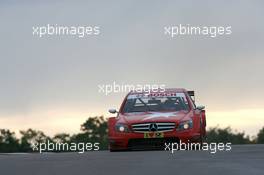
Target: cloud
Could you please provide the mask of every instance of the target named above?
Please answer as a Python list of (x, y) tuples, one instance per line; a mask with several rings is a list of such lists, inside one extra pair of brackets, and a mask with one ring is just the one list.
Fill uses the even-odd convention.
[[(138, 3), (132, 1), (128, 2), (119, 1), (113, 2), (88, 2), (76, 3), (70, 2), (64, 3), (50, 1), (43, 3), (6, 3), (1, 6), (0, 15), (1, 24), (0, 35), (1, 39), (0, 68), (0, 109), (1, 117), (27, 115), (39, 108), (75, 108), (86, 106), (92, 114), (95, 108), (100, 108), (103, 114), (110, 106), (119, 106), (124, 95), (111, 96), (109, 100), (97, 93), (97, 84), (117, 82), (122, 83), (163, 83), (170, 87), (183, 87), (197, 91), (198, 103), (204, 104), (212, 111), (227, 111), (232, 109), (253, 108), (263, 108), (263, 93), (261, 93), (264, 88), (262, 64), (264, 64), (263, 55), (263, 32), (264, 24), (262, 19), (263, 13), (260, 2), (246, 2), (238, 4), (220, 2), (208, 3), (172, 2), (168, 3), (151, 1)], [(68, 37), (61, 37), (37, 38), (32, 35), (32, 27), (47, 24), (78, 25), (99, 25), (101, 29), (101, 36), (92, 38), (80, 39)], [(164, 36), (163, 29), (165, 25), (175, 25), (182, 24), (201, 25), (232, 26), (232, 35), (213, 38), (189, 36), (170, 39)]]

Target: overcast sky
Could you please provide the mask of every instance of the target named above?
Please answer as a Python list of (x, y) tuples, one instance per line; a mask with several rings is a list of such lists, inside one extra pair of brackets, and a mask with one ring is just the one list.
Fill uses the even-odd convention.
[[(164, 84), (168, 87), (180, 87), (195, 90), (197, 97), (197, 103), (205, 105), (207, 110), (208, 125), (225, 127), (229, 125), (240, 131), (245, 131), (249, 134), (256, 134), (257, 130), (264, 125), (264, 92), (264, 44), (264, 14), (262, 1), (248, 1), (237, 3), (228, 1), (214, 2), (187, 1), (183, 2), (167, 1), (123, 1), (118, 1), (58, 2), (53, 1), (37, 2), (33, 1), (23, 2), (0, 2), (0, 94), (0, 128), (8, 128), (16, 131), (30, 127), (43, 130), (48, 134), (53, 134), (57, 132), (78, 132), (81, 124), (87, 117), (97, 115), (106, 115), (108, 108), (113, 107), (118, 108), (122, 101), (125, 93), (111, 94), (106, 96), (98, 92), (98, 85), (115, 83), (124, 84)], [(52, 36), (40, 38), (32, 35), (32, 26), (44, 26), (48, 24), (54, 24), (72, 26), (100, 26), (100, 35), (85, 38)], [(213, 38), (206, 36), (182, 36), (171, 39), (164, 34), (164, 26), (171, 26), (180, 24), (189, 24), (195, 26), (232, 26), (232, 34)]]

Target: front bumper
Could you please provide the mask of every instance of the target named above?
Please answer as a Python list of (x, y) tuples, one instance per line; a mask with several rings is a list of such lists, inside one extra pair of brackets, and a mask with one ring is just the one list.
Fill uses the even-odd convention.
[(133, 132), (125, 133), (114, 132), (114, 134), (109, 136), (109, 145), (111, 150), (115, 150), (136, 149), (145, 149), (160, 148), (162, 149), (164, 147), (165, 143), (173, 143), (178, 142), (181, 140), (182, 143), (195, 142), (199, 142), (200, 137), (200, 133), (196, 133), (191, 128), (190, 130), (182, 131), (176, 131), (164, 132), (164, 137), (162, 138), (144, 138), (144, 133), (137, 133)]

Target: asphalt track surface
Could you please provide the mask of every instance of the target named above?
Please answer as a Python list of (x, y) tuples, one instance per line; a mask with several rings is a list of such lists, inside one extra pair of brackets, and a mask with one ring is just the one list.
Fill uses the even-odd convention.
[(194, 175), (203, 174), (210, 174), (214, 175), (221, 174), (225, 175), (230, 174), (234, 175), (239, 174), (253, 175), (257, 174), (264, 175), (264, 145), (232, 145), (232, 150), (228, 152), (218, 152), (214, 154), (204, 151), (177, 151), (173, 153), (166, 151), (143, 151), (121, 152), (95, 151), (93, 152), (87, 152), (82, 154), (74, 153), (47, 153), (41, 154), (37, 153), (29, 154), (0, 154), (0, 175), (82, 175), (105, 175), (139, 175), (144, 174), (148, 175), (183, 174), (190, 174)]

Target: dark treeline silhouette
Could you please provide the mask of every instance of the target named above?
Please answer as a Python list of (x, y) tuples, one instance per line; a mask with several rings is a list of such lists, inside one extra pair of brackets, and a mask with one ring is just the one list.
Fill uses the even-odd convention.
[[(102, 116), (97, 117), (91, 117), (86, 120), (81, 126), (81, 133), (71, 135), (66, 133), (61, 133), (57, 134), (53, 137), (46, 136), (42, 131), (35, 130), (31, 129), (24, 131), (20, 131), (21, 138), (16, 137), (14, 132), (7, 129), (0, 129), (0, 152), (33, 152), (31, 145), (36, 142), (41, 143), (48, 141), (56, 143), (79, 143), (96, 142), (100, 143), (100, 149), (103, 150), (108, 148), (107, 132), (107, 120)], [(264, 143), (264, 127), (262, 128), (254, 139), (251, 139), (243, 133), (237, 132), (233, 132), (231, 128), (229, 127), (222, 129), (217, 127), (207, 129), (207, 142), (217, 142), (215, 143), (224, 142), (222, 143), (230, 142), (233, 144), (245, 144)]]

